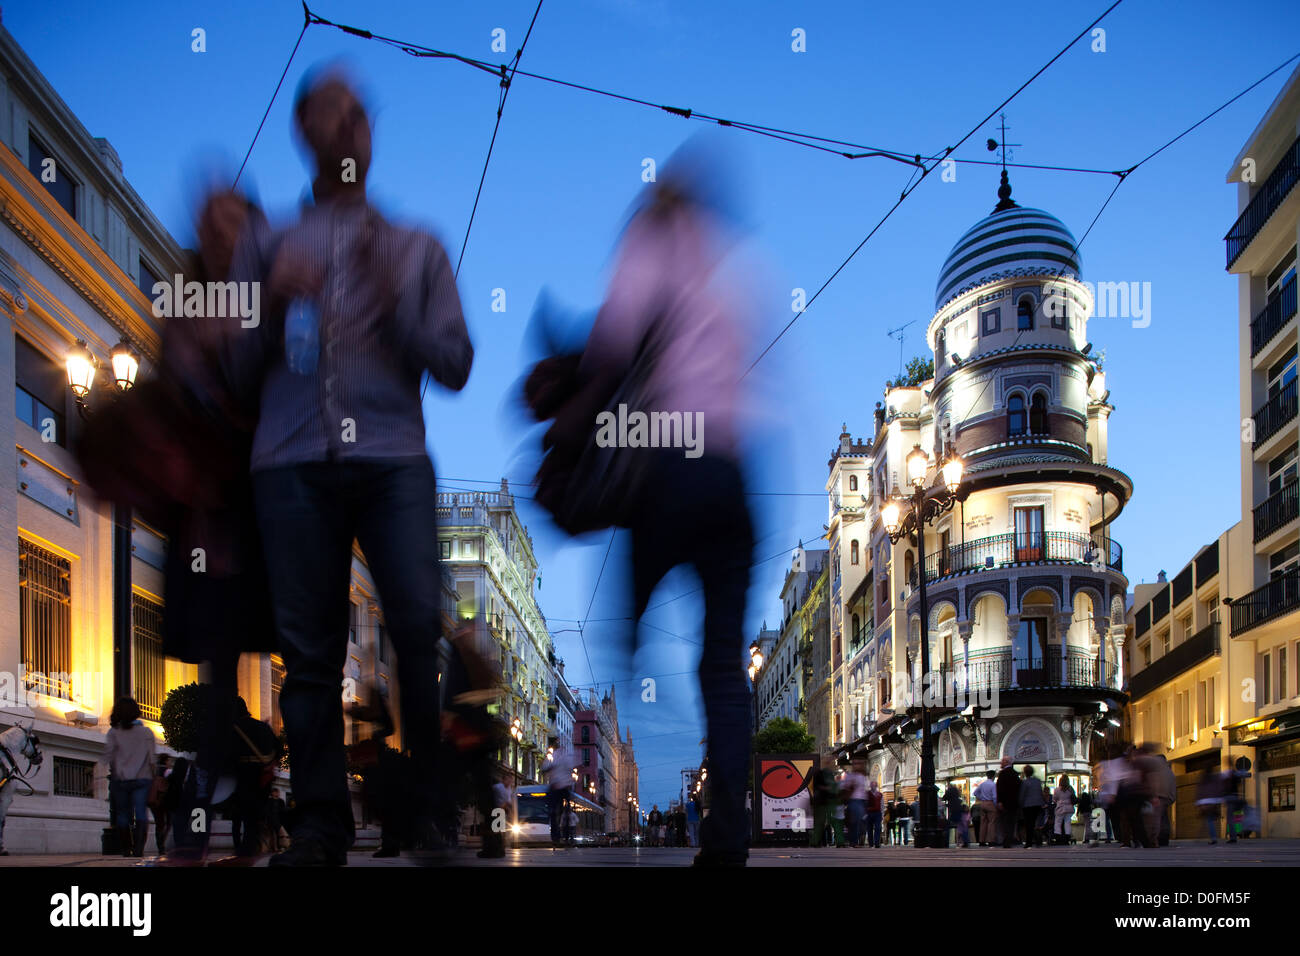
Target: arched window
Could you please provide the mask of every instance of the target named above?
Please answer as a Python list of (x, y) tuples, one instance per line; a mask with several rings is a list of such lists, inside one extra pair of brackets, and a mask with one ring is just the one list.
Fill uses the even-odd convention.
[(1034, 329), (1034, 304), (1031, 297), (1026, 296), (1021, 299), (1018, 305), (1018, 312), (1017, 319), (1019, 331), (1025, 331)]
[(582, 743), (590, 743), (590, 730), (589, 726), (584, 725), (582, 728), (581, 735)]
[(851, 565), (859, 565), (859, 542), (856, 540), (851, 540)]
[(1026, 430), (1026, 414), (1024, 400), (1020, 393), (1010, 396), (1007, 403), (1008, 435), (1012, 437), (1024, 435)]
[(1039, 391), (1032, 396), (1029, 417), (1030, 433), (1037, 435), (1044, 435), (1048, 434), (1047, 421), (1047, 407), (1046, 393)]
[(855, 475), (851, 475), (849, 478), (849, 491), (857, 491), (859, 486), (858, 485), (858, 477)]

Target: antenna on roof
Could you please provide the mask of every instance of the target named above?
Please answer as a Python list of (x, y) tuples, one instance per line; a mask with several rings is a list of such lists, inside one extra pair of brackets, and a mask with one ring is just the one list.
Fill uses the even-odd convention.
[(903, 360), (904, 350), (903, 346), (904, 342), (905, 334), (904, 330), (917, 320), (911, 320), (903, 325), (887, 333), (889, 337), (897, 337), (900, 344), (900, 352), (899, 377), (901, 378), (903, 371)]

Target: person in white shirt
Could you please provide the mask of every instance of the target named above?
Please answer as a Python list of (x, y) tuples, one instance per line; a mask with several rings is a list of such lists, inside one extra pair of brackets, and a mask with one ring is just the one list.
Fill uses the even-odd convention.
[[(153, 778), (156, 759), (154, 733), (140, 721), (141, 711), (135, 699), (125, 697), (118, 700), (110, 716), (110, 728), (106, 736), (105, 762), (109, 765), (111, 775), (110, 792), (113, 796), (114, 820), (123, 848), (123, 855), (142, 857), (148, 833), (148, 794)], [(135, 828), (133, 833), (131, 821), (133, 815)]]

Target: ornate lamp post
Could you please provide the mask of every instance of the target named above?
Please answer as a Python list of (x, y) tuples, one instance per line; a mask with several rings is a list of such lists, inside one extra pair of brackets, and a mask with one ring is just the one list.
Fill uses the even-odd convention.
[(756, 678), (764, 663), (764, 658), (758, 643), (754, 642), (750, 647), (751, 661), (748, 667), (748, 673), (751, 684), (754, 702), (754, 733), (757, 734), (759, 727), (759, 718), (757, 688)]
[[(946, 829), (940, 829), (938, 821), (938, 799), (928, 697), (924, 689), (930, 673), (928, 606), (926, 582), (924, 527), (949, 511), (958, 500), (963, 468), (961, 460), (954, 455), (942, 465), (943, 486), (926, 488), (929, 458), (918, 444), (906, 458), (906, 474), (913, 491), (908, 499), (894, 498), (881, 508), (881, 520), (893, 544), (907, 535), (915, 534), (919, 558), (919, 607), (921, 622), (921, 661), (922, 677), (921, 712), (922, 732), (921, 755), (921, 781), (918, 794), (920, 821), (915, 836), (916, 847), (944, 847), (947, 843)], [(901, 514), (904, 505), (911, 505), (906, 514)]]
[[(114, 527), (113, 540), (113, 699), (132, 695), (132, 667), (131, 642), (132, 628), (131, 537), (133, 521), (130, 507), (114, 502), (112, 514)], [(91, 410), (88, 402), (97, 383), (100, 364), (83, 339), (78, 339), (65, 357), (65, 367), (68, 384), (75, 397), (78, 413), (84, 421), (89, 419)], [(139, 353), (124, 338), (110, 353), (111, 383), (100, 386), (107, 398), (128, 391), (133, 387), (140, 363)]]
[(518, 777), (517, 764), (520, 744), (524, 736), (523, 725), (519, 718), (515, 717), (510, 724), (509, 731), (510, 735), (515, 742), (513, 747), (514, 751), (511, 762), (512, 776), (516, 789), (518, 786)]

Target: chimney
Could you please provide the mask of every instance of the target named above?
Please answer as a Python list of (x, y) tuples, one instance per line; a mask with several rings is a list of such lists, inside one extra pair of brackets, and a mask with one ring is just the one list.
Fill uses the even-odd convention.
[(878, 401), (875, 404), (875, 418), (877, 429), (882, 428), (884, 424), (885, 413), (882, 407), (882, 403)]
[(1167, 583), (1167, 576), (1165, 570), (1161, 570), (1158, 574), (1157, 583)]

